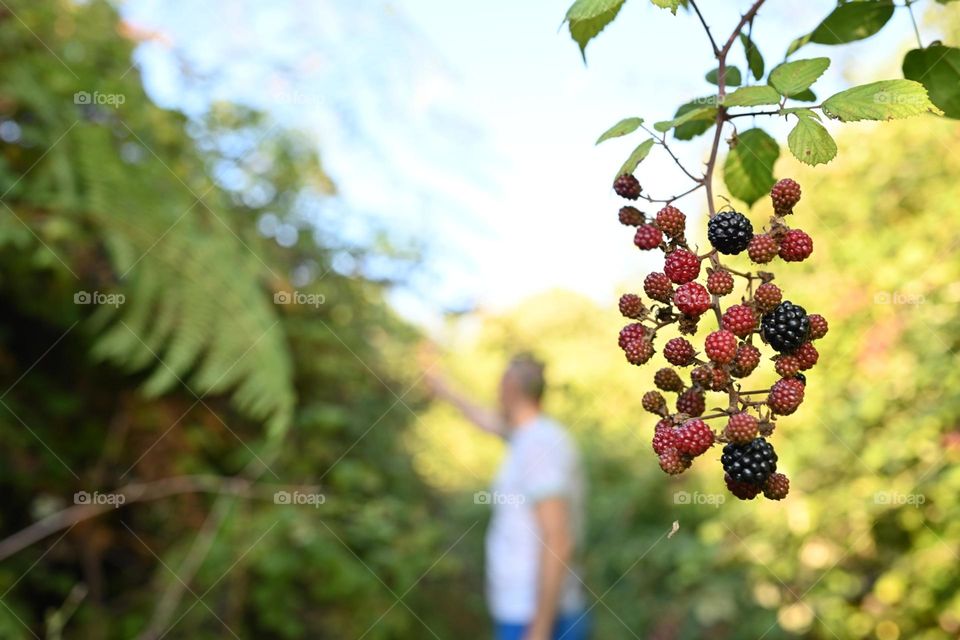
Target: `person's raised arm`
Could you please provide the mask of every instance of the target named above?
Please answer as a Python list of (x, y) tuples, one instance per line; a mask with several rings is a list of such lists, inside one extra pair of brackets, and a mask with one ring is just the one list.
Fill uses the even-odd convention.
[(423, 377), (426, 384), (434, 396), (448, 402), (461, 412), (465, 418), (483, 431), (503, 437), (506, 431), (506, 426), (502, 417), (496, 412), (475, 402), (453, 387), (438, 373), (432, 367), (426, 367)]

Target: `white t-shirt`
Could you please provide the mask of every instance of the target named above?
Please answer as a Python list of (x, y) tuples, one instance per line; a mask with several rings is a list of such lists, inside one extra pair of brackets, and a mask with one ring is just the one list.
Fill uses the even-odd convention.
[[(567, 497), (574, 537), (579, 548), (582, 539), (584, 490), (584, 481), (576, 446), (564, 429), (547, 417), (540, 416), (532, 422), (519, 428), (510, 436), (508, 452), (493, 484), (490, 500), (493, 510), (492, 519), (486, 537), (487, 598), (494, 620), (507, 623), (528, 623), (535, 615), (539, 582), (539, 567), (542, 550), (542, 538), (534, 511), (536, 502), (551, 497)], [(562, 589), (559, 607), (561, 613), (572, 613), (584, 609), (584, 596), (576, 567), (571, 563)]]

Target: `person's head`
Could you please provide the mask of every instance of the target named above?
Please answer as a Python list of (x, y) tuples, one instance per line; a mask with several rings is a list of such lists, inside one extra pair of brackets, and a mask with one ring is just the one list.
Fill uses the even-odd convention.
[(541, 402), (545, 387), (544, 370), (544, 364), (529, 354), (524, 353), (514, 356), (510, 361), (502, 377), (500, 385), (500, 404), (502, 413), (507, 422), (511, 427), (516, 426), (530, 419), (540, 412)]

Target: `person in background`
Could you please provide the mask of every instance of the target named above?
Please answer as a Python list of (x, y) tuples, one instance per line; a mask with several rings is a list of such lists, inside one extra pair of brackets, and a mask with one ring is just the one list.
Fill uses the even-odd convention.
[(435, 397), (449, 402), (481, 430), (505, 438), (508, 449), (489, 494), (480, 492), (481, 499), (492, 504), (493, 513), (486, 537), (486, 593), (494, 621), (496, 640), (584, 640), (589, 633), (582, 582), (578, 574), (576, 559), (582, 536), (585, 487), (577, 448), (564, 427), (542, 413), (542, 400), (545, 388), (544, 366), (530, 355), (518, 355), (510, 361), (499, 383), (499, 411), (486, 409), (452, 387), (441, 376), (428, 370), (424, 376)]

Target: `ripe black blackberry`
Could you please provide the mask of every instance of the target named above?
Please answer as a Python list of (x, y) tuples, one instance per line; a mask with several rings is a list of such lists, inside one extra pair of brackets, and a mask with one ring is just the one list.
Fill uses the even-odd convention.
[(731, 443), (726, 445), (721, 456), (721, 461), (724, 470), (734, 482), (751, 484), (761, 488), (769, 476), (777, 470), (776, 464), (778, 459), (773, 446), (762, 437), (758, 437), (746, 444)]
[(620, 196), (627, 199), (634, 200), (638, 199), (642, 189), (636, 177), (631, 174), (623, 174), (616, 179), (613, 185), (615, 192)]
[(810, 324), (805, 309), (788, 301), (784, 301), (768, 314), (764, 315), (761, 324), (762, 333), (763, 337), (772, 348), (781, 353), (791, 353), (800, 347), (808, 339)]
[(778, 181), (771, 189), (771, 197), (775, 212), (779, 215), (783, 215), (791, 213), (794, 206), (799, 202), (801, 195), (801, 187), (796, 181), (786, 178)]
[(722, 254), (733, 255), (741, 253), (748, 245), (753, 237), (753, 228), (751, 223), (743, 214), (733, 211), (724, 211), (713, 217), (708, 224), (708, 238), (713, 247)]

